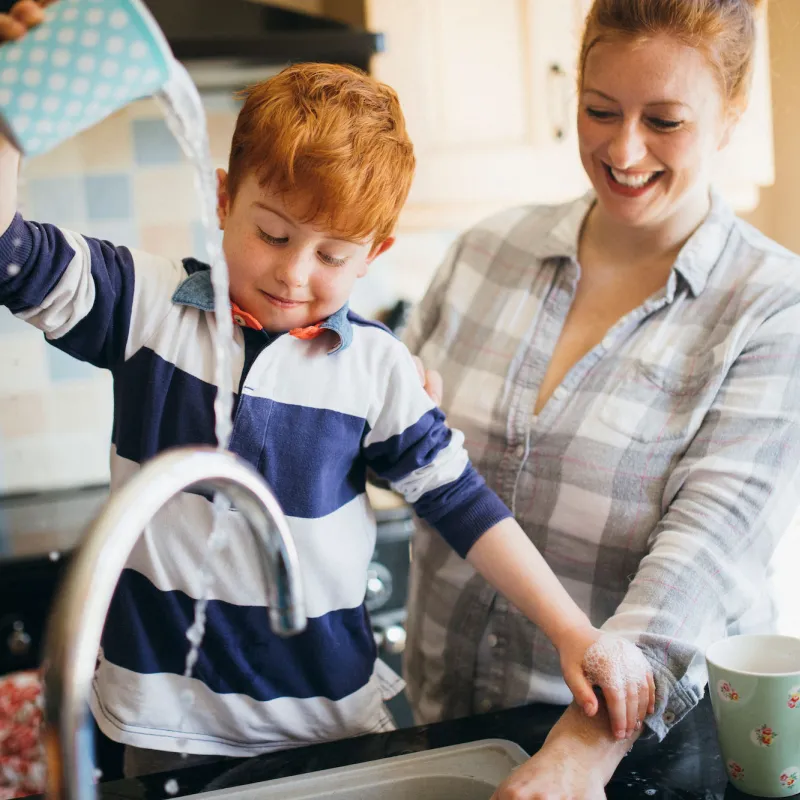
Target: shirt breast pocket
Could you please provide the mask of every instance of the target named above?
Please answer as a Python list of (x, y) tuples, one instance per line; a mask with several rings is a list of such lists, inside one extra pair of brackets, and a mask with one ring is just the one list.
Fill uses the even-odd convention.
[(603, 425), (635, 442), (647, 443), (653, 445), (664, 442), (687, 441), (695, 434), (707, 412), (718, 386), (718, 377), (722, 371), (714, 348), (688, 353), (667, 346), (636, 359), (624, 372), (615, 386), (610, 386), (600, 400), (598, 415)]

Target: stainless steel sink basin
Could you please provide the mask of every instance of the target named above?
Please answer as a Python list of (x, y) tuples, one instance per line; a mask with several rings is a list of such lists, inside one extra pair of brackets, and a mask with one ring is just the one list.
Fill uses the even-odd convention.
[(529, 757), (518, 745), (505, 740), (493, 739), (374, 761), (362, 764), (200, 794), (192, 796), (204, 800), (316, 800), (321, 797), (330, 800), (490, 800), (495, 788), (518, 766)]

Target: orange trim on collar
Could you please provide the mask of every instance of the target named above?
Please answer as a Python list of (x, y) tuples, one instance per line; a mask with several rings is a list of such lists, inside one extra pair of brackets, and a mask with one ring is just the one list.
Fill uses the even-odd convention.
[(302, 328), (296, 328), (289, 331), (289, 335), (295, 338), (303, 340), (310, 340), (318, 337), (323, 334), (325, 330), (320, 324), (314, 325)]
[(240, 307), (231, 301), (231, 310), (234, 323), (242, 327), (250, 328), (258, 331), (262, 331), (263, 327), (255, 317), (244, 311)]
[[(234, 322), (241, 327), (245, 327), (260, 331), (262, 331), (263, 327), (256, 318), (244, 311), (235, 303), (231, 302), (232, 317)], [(317, 338), (324, 333), (325, 330), (320, 323), (315, 325), (289, 330), (289, 335), (295, 338), (303, 340), (309, 340)]]

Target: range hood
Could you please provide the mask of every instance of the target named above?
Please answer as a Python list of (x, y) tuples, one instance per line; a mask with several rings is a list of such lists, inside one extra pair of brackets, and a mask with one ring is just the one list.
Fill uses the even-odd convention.
[(289, 63), (308, 61), (349, 64), (368, 71), (372, 55), (383, 50), (383, 39), (381, 35), (318, 13), (306, 13), (273, 3), (250, 0), (144, 0), (164, 32), (176, 57), (183, 62), (201, 90), (236, 90), (270, 75)]

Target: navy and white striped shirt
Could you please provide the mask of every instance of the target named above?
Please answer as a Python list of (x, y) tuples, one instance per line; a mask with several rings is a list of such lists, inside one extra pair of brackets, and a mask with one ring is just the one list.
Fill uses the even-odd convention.
[[(297, 547), (309, 618), (306, 632), (283, 640), (269, 630), (258, 555), (237, 511), (225, 518), (231, 542), (215, 562), (206, 633), (192, 680), (182, 677), (195, 598), (202, 594), (199, 571), (211, 526), (212, 504), (200, 494), (184, 493), (162, 510), (141, 537), (122, 576), (109, 613), (91, 707), (102, 730), (114, 740), (140, 747), (195, 753), (243, 755), (385, 729), (391, 724), (382, 706), (386, 691), (364, 602), (368, 564), (374, 548), (376, 529), (364, 488), (367, 467), (389, 480), (461, 555), (509, 512), (470, 465), (460, 432), (450, 430), (422, 388), (409, 351), (380, 325), (365, 321), (345, 308), (324, 322), (325, 333), (312, 341), (236, 327), (233, 360), (235, 399), (231, 450), (254, 465), (269, 483), (286, 514)], [(0, 241), (0, 303), (42, 330), (53, 346), (113, 373), (115, 414), (111, 453), (112, 488), (122, 485), (147, 459), (172, 446), (214, 443), (214, 315), (208, 268), (192, 260), (174, 261), (93, 240), (53, 226), (25, 222), (18, 215)], [(182, 691), (192, 690), (196, 701), (179, 732)], [(13, 259), (21, 270), (7, 270)]]

